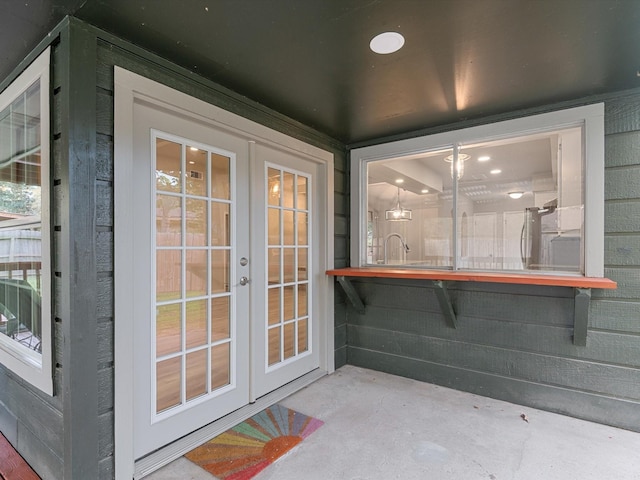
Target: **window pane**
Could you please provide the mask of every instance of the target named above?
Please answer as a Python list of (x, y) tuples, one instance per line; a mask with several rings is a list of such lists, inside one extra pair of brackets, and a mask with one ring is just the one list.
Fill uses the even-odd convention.
[(230, 269), (229, 254), (230, 250), (211, 250), (211, 293), (222, 293), (230, 291)]
[(189, 297), (203, 296), (207, 294), (207, 250), (186, 250), (186, 272), (185, 276), (186, 282), (186, 296)]
[(203, 200), (188, 198), (186, 201), (186, 246), (205, 246), (207, 243), (207, 201)]
[(157, 301), (175, 300), (181, 298), (181, 286), (182, 270), (181, 266), (182, 252), (179, 250), (157, 250), (156, 255), (156, 289)]
[(294, 208), (294, 174), (288, 172), (284, 172), (282, 186), (283, 184), (283, 199), (282, 206), (289, 208)]
[[(467, 146), (460, 150), (466, 165), (459, 184), (458, 218), (460, 261), (460, 268), (499, 270), (535, 270), (577, 272), (581, 271), (581, 250), (583, 217), (582, 158), (581, 128), (577, 127), (547, 133), (523, 136)], [(482, 183), (474, 180), (483, 177)]]
[(191, 301), (186, 303), (186, 349), (197, 347), (207, 343), (207, 304), (206, 300), (198, 300), (196, 301)]
[(0, 113), (0, 156), (2, 160), (0, 170), (0, 227), (0, 260), (0, 333), (41, 354), (42, 318), (42, 236), (41, 223), (42, 203), (40, 129), (40, 82), (36, 81)]
[(272, 168), (268, 168), (268, 205), (276, 206), (280, 206), (281, 191), (280, 178), (280, 171)]
[(179, 196), (163, 195), (156, 195), (156, 244), (159, 246), (181, 246), (182, 239), (181, 235), (182, 229), (182, 200)]
[(212, 341), (217, 341), (230, 338), (230, 317), (229, 296), (214, 298), (211, 301), (211, 333)]
[(211, 153), (211, 197), (219, 199), (230, 199), (230, 159), (222, 155)]
[(206, 196), (207, 192), (206, 177), (207, 179), (207, 151), (203, 150), (187, 145), (186, 150), (186, 164), (185, 187), (186, 193), (191, 195)]
[(446, 161), (446, 157), (452, 154), (451, 148), (434, 152), (427, 152), (418, 158), (386, 160), (368, 163), (368, 182), (367, 195), (369, 216), (368, 227), (367, 264), (409, 265), (414, 266), (449, 268), (453, 267), (453, 223), (452, 219), (453, 207), (453, 184), (450, 171), (451, 163)]
[(158, 413), (169, 408), (181, 404), (182, 357), (175, 358), (161, 361), (156, 364), (156, 412)]
[(186, 399), (187, 401), (207, 393), (207, 366), (208, 362), (207, 355), (207, 350), (200, 350), (186, 355)]
[(229, 246), (231, 241), (230, 216), (230, 207), (228, 203), (215, 202), (211, 202), (211, 246)]
[(178, 193), (181, 192), (181, 175), (182, 171), (181, 164), (181, 156), (182, 149), (180, 144), (160, 138), (156, 138), (156, 187), (158, 191), (165, 191)]
[(181, 303), (175, 303), (177, 304), (163, 305), (156, 307), (156, 357), (159, 357), (180, 351), (182, 347), (182, 320)]
[(227, 385), (230, 383), (231, 375), (230, 344), (228, 343), (223, 343), (223, 344), (215, 346), (211, 348), (211, 389), (212, 391)]

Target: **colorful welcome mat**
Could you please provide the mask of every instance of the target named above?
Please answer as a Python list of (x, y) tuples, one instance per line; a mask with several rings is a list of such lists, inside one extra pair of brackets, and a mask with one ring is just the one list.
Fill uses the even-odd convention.
[(248, 480), (274, 462), (323, 425), (322, 421), (278, 405), (268, 408), (188, 453), (184, 456), (217, 477), (224, 480)]

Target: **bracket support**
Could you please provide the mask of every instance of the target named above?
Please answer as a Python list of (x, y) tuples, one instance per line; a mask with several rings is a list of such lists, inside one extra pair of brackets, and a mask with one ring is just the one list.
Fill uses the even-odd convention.
[(357, 312), (361, 314), (365, 314), (365, 307), (358, 294), (348, 278), (344, 276), (337, 276), (336, 278), (338, 282), (341, 286), (345, 293), (349, 301)]
[(453, 307), (448, 291), (446, 287), (446, 283), (440, 280), (437, 280), (432, 282), (435, 292), (441, 311), (450, 327), (457, 328), (457, 321), (456, 314)]
[(573, 344), (579, 346), (586, 346), (588, 325), (589, 321), (589, 314), (591, 295), (591, 288), (575, 288), (574, 305), (574, 327)]

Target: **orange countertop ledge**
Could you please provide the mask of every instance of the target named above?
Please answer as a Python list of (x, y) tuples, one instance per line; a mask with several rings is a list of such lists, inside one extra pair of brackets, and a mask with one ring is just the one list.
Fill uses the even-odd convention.
[(456, 281), (485, 282), (492, 283), (572, 287), (577, 288), (589, 288), (612, 289), (617, 288), (617, 283), (607, 278), (541, 274), (524, 274), (500, 272), (481, 272), (411, 269), (376, 267), (350, 267), (327, 270), (326, 274), (332, 276), (357, 277), (387, 278)]

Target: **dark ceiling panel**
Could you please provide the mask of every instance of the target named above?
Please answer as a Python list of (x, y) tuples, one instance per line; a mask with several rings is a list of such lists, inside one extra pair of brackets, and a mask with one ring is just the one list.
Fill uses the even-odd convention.
[[(487, 115), (640, 86), (640, 0), (239, 0), (86, 0), (75, 15), (265, 105), (347, 143), (351, 143)], [(405, 48), (394, 54), (383, 56), (372, 53), (367, 46), (374, 35), (387, 30), (399, 31), (406, 37)], [(49, 17), (75, 2), (41, 1)], [(43, 37), (42, 19), (25, 27), (36, 37)], [(24, 21), (24, 11), (19, 8), (10, 14), (16, 22)]]
[(24, 0), (20, 1), (14, 0), (0, 0), (0, 81), (4, 80), (45, 36), (49, 32), (68, 14), (76, 10), (85, 0)]

